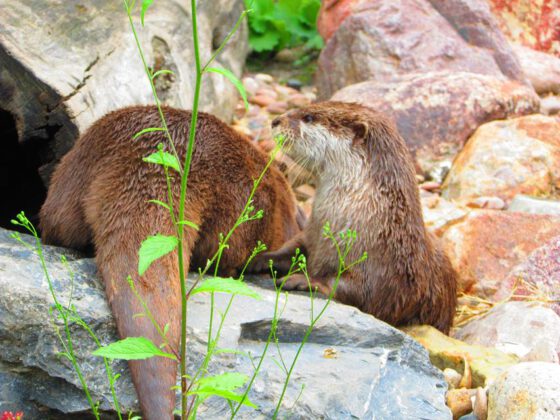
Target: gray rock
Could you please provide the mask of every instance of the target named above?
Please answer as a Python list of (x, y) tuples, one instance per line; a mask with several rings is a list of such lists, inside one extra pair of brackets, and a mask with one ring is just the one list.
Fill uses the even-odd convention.
[[(91, 123), (111, 110), (133, 104), (151, 104), (154, 100), (129, 25), (122, 1), (100, 0), (93, 2), (63, 2), (51, 0), (4, 0), (0, 17), (0, 109), (10, 112), (17, 122), (18, 137), (21, 144), (39, 140), (43, 142), (41, 175), (45, 181), (49, 178), (53, 163), (68, 151), (79, 133), (84, 131)], [(139, 37), (145, 52), (147, 64), (155, 69), (171, 69), (176, 75), (164, 75), (156, 79), (158, 94), (165, 104), (182, 108), (191, 108), (194, 86), (194, 65), (190, 18), (190, 8), (186, 2), (175, 0), (161, 0), (153, 3), (146, 15), (146, 27), (141, 27), (139, 16), (139, 2), (136, 2), (135, 20)], [(201, 57), (204, 63), (234, 24), (244, 7), (243, 0), (221, 0), (209, 2), (199, 2), (198, 21)], [(201, 108), (227, 119), (231, 117), (237, 98), (235, 87), (221, 75), (212, 74), (205, 77), (201, 94)], [(248, 50), (246, 25), (244, 23), (214, 65), (226, 67), (240, 76)]]
[(558, 200), (542, 199), (521, 194), (517, 194), (513, 199), (508, 207), (507, 211), (524, 212), (534, 214), (547, 214), (560, 215), (560, 201)]
[[(291, 418), (342, 418), (449, 419), (451, 415), (445, 404), (444, 397), (447, 387), (441, 373), (431, 365), (426, 351), (408, 336), (382, 322), (351, 307), (332, 303), (315, 329), (301, 355), (288, 388), (282, 411)], [(0, 230), (0, 376), (10, 382), (0, 388), (0, 411), (8, 395), (18, 395), (24, 407), (45, 406), (69, 413), (86, 409), (85, 399), (79, 390), (80, 386), (67, 360), (56, 356), (61, 349), (48, 313), (52, 300), (37, 258), (33, 253), (10, 238), (8, 231)], [(62, 251), (68, 255), (69, 266), (75, 274), (73, 300), (77, 310), (104, 344), (116, 340), (114, 325), (92, 260), (79, 258), (68, 250), (45, 247), (45, 256), (56, 294), (61, 302), (68, 302), (71, 284), (67, 271), (59, 261)], [(237, 296), (224, 326), (219, 346), (250, 353), (253, 359), (261, 353), (269, 330), (275, 295), (270, 288), (252, 286), (263, 298), (259, 301)], [(271, 347), (249, 397), (259, 407), (257, 411), (244, 407), (239, 414), (240, 418), (270, 418), (282, 387), (284, 374), (276, 364), (279, 359), (277, 349)], [(309, 300), (307, 296), (290, 294), (279, 324), (279, 347), (285, 360), (291, 361), (309, 322)], [(79, 327), (72, 325), (71, 329), (80, 364), (95, 399), (101, 401), (102, 409), (111, 409), (109, 390), (104, 378), (101, 360), (89, 355), (95, 346)], [(205, 353), (209, 312), (208, 296), (197, 294), (189, 303), (189, 366), (199, 365)], [(251, 361), (244, 355), (223, 353), (213, 359), (210, 369), (211, 373), (235, 371), (251, 375)], [(117, 390), (122, 406), (127, 409), (136, 407), (136, 398), (125, 363), (114, 363), (114, 370), (122, 375), (117, 384)], [(211, 419), (229, 417), (229, 408), (223, 400), (209, 399), (200, 412), (200, 417)], [(216, 305), (222, 311), (229, 298), (225, 295), (216, 294)], [(324, 351), (330, 347), (336, 350), (337, 358), (325, 358)], [(315, 308), (322, 306), (325, 300), (315, 300)], [(24, 385), (26, 392), (21, 396), (18, 391)], [(41, 390), (39, 395), (29, 391), (36, 388)], [(31, 415), (25, 419), (42, 418)], [(267, 284), (271, 280), (259, 280)]]
[(548, 308), (537, 302), (519, 302), (511, 301), (497, 306), (482, 317), (471, 322), (456, 332), (453, 337), (468, 343), (496, 348), (506, 353), (512, 353), (518, 356), (523, 361), (538, 361), (560, 363), (560, 317), (552, 309)]
[(497, 378), (488, 391), (488, 420), (557, 420), (560, 416), (560, 365), (541, 362), (527, 362), (513, 366)]

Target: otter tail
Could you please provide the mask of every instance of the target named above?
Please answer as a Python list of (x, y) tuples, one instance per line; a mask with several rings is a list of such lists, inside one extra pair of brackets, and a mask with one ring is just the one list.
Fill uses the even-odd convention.
[[(147, 337), (159, 346), (163, 341), (156, 328), (147, 316), (138, 316), (145, 311), (127, 281), (128, 275), (132, 277), (136, 290), (145, 302), (161, 331), (169, 324), (166, 334), (167, 345), (161, 350), (179, 355), (181, 309), (181, 294), (178, 270), (177, 252), (175, 251), (155, 261), (142, 276), (138, 276), (138, 251), (143, 240), (154, 234), (172, 235), (173, 227), (168, 215), (164, 209), (156, 205), (143, 203), (133, 214), (117, 212), (112, 214), (118, 216), (108, 224), (105, 217), (95, 218), (106, 223), (102, 227), (93, 229), (96, 247), (96, 261), (105, 284), (106, 291), (117, 325), (121, 338), (142, 336)], [(160, 357), (155, 357), (148, 359), (129, 362), (132, 378), (136, 388), (144, 418), (150, 420), (171, 419), (175, 404), (175, 391), (171, 388), (176, 385), (178, 364), (176, 360)], [(185, 234), (185, 266), (188, 271), (191, 250), (196, 239), (196, 232), (189, 228)], [(120, 222), (124, 224), (118, 228), (114, 225)]]

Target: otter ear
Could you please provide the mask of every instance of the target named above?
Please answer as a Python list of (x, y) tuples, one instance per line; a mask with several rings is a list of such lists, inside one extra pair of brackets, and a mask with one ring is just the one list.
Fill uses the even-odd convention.
[(359, 121), (353, 123), (351, 127), (354, 134), (353, 143), (354, 144), (364, 144), (367, 136), (368, 136), (368, 126), (366, 123)]

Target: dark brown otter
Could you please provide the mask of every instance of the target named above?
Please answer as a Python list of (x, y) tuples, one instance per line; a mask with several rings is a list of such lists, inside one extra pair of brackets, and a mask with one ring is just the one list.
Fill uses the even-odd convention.
[[(379, 113), (361, 105), (335, 102), (324, 102), (288, 112), (274, 120), (272, 124), (276, 131), (286, 137), (286, 152), (316, 177), (317, 189), (309, 222), (304, 230), (285, 244), (279, 251), (263, 254), (255, 263), (255, 269), (262, 269), (268, 259), (273, 259), (280, 270), (286, 270), (297, 246), (306, 254), (309, 274), (313, 285), (326, 294), (330, 293), (339, 265), (338, 255), (332, 241), (323, 237), (323, 227), (328, 221), (333, 232), (341, 232), (351, 228), (357, 232), (357, 240), (348, 257), (348, 261), (356, 261), (365, 252), (369, 253), (367, 260), (343, 274), (335, 294), (337, 300), (357, 307), (393, 325), (429, 324), (448, 334), (451, 327), (456, 307), (456, 275), (447, 257), (424, 227), (413, 162), (404, 142), (392, 122)], [(305, 277), (300, 274), (288, 280), (284, 288), (301, 290), (309, 288)]]
[[(171, 253), (154, 263), (141, 278), (137, 275), (138, 253), (141, 242), (150, 235), (158, 234), (171, 235), (175, 231), (167, 209), (148, 201), (154, 199), (166, 201), (167, 187), (163, 169), (159, 165), (144, 163), (142, 158), (155, 152), (158, 143), (165, 143), (165, 137), (159, 132), (146, 134), (132, 141), (134, 134), (145, 128), (161, 126), (156, 107), (136, 106), (115, 111), (98, 120), (77, 142), (55, 170), (47, 197), (40, 214), (43, 242), (74, 248), (82, 248), (93, 242), (97, 262), (121, 337), (146, 336), (158, 344), (161, 340), (147, 317), (132, 317), (144, 311), (132, 293), (126, 279), (131, 274), (140, 293), (160, 325), (171, 324), (167, 336), (169, 344), (177, 352), (180, 335), (181, 296), (176, 253)], [(187, 194), (185, 218), (197, 224), (199, 231), (187, 227), (185, 235), (186, 244), (185, 266), (193, 268), (203, 265), (217, 250), (219, 234), (228, 232), (241, 212), (256, 179), (265, 166), (268, 158), (241, 135), (212, 115), (200, 112)], [(230, 239), (229, 246), (221, 260), (220, 269), (228, 273), (242, 267), (259, 240), (274, 250), (300, 231), (296, 222), (296, 205), (294, 197), (283, 175), (272, 167), (265, 176), (254, 197), (253, 207), (264, 210), (264, 218), (240, 226)], [(170, 388), (176, 384), (177, 365), (174, 360), (153, 358), (145, 361), (131, 361), (130, 367), (144, 417), (152, 420), (171, 419), (176, 394)], [(185, 157), (191, 112), (164, 107), (164, 113), (180, 159)], [(173, 183), (174, 200), (177, 206), (180, 194), (179, 175)]]

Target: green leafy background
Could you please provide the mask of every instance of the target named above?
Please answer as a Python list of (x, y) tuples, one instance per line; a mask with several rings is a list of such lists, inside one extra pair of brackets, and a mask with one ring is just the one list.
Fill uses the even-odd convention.
[(321, 4), (320, 0), (245, 0), (246, 7), (253, 10), (249, 15), (249, 26), (250, 30), (249, 41), (252, 49), (258, 53), (276, 51), (286, 48), (290, 48), (303, 45), (308, 49), (321, 49), (323, 45), (322, 37), (317, 33), (316, 24), (317, 15)]

